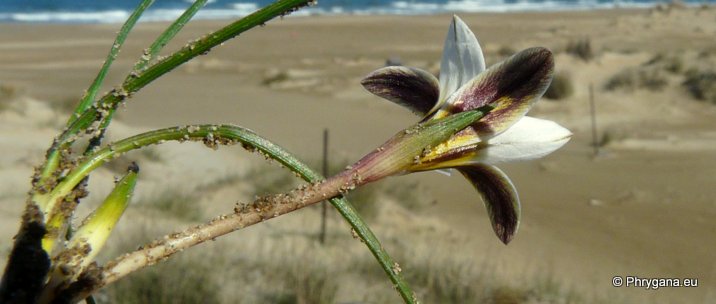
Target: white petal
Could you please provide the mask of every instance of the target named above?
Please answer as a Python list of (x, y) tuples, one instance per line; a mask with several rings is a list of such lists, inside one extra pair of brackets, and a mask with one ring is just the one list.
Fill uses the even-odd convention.
[(570, 131), (552, 121), (534, 118), (525, 116), (503, 133), (490, 139), (487, 143), (487, 147), (479, 150), (475, 161), (491, 164), (504, 162), (526, 160), (539, 158), (547, 155), (558, 149), (568, 142), (572, 135)]
[(440, 74), (440, 95), (439, 102), (433, 110), (435, 110), (453, 93), (464, 84), (485, 70), (485, 60), (480, 46), (476, 37), (463, 21), (458, 16), (453, 16), (444, 45)]

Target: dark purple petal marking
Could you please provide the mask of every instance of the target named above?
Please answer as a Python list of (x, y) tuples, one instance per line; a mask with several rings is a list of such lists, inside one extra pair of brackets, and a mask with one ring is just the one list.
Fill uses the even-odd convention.
[(507, 175), (495, 166), (483, 164), (476, 164), (457, 168), (473, 185), (481, 195), (486, 207), (494, 230), (498, 237), (503, 243), (508, 244), (512, 239), (517, 231), (520, 221), (520, 204), (518, 194), (514, 186)]
[(426, 71), (420, 69), (398, 66), (392, 66), (379, 69), (373, 72), (363, 79), (361, 82), (365, 89), (376, 95), (408, 108), (415, 113), (419, 115), (425, 115), (436, 104), (439, 94), (439, 84), (437, 79), (433, 75)]
[(500, 133), (508, 128), (528, 112), (531, 107), (544, 93), (551, 82), (554, 68), (553, 54), (546, 48), (536, 47), (524, 50), (493, 66), (458, 90), (448, 101), (444, 108), (451, 113), (461, 112), (474, 109), (491, 103), (496, 107), (479, 122), (472, 126), (481, 137), (490, 137)]

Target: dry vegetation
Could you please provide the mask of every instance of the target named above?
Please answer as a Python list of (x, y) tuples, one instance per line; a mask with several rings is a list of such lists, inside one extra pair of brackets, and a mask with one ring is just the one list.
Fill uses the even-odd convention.
[[(393, 303), (399, 300), (380, 269), (360, 242), (352, 238), (347, 227), (335, 213), (331, 211), (327, 244), (321, 245), (316, 238), (320, 212), (314, 208), (271, 223), (254, 227), (252, 233), (243, 233), (235, 238), (210, 244), (208, 250), (184, 253), (168, 262), (133, 275), (102, 292), (97, 298), (100, 303), (270, 303), (293, 304), (322, 303)], [(523, 282), (507, 281), (495, 272), (490, 263), (470, 252), (464, 250), (460, 243), (469, 240), (435, 220), (416, 211), (431, 201), (419, 184), (406, 184), (389, 181), (362, 190), (352, 196), (353, 202), (363, 213), (367, 213), (375, 229), (381, 232), (384, 244), (395, 256), (403, 273), (424, 303), (594, 303), (563, 286), (549, 275), (526, 274)], [(223, 187), (235, 187), (246, 179), (269, 186), (256, 190), (249, 190), (247, 196), (292, 187), (295, 179), (278, 168), (271, 168), (264, 165), (252, 170), (243, 178), (227, 177), (220, 183), (211, 183), (213, 188), (203, 187), (204, 191), (216, 191)], [(155, 208), (181, 222), (189, 222), (194, 219), (178, 209), (201, 213), (201, 193), (193, 192), (190, 198), (167, 190), (136, 204)], [(143, 224), (125, 226), (126, 231), (121, 232), (122, 244), (114, 249), (115, 254), (131, 249), (140, 240), (150, 239), (166, 229), (148, 220)], [(409, 220), (413, 225), (404, 225)]]
[(136, 274), (130, 279), (121, 281), (106, 291), (97, 296), (98, 302), (135, 304), (146, 303), (166, 304), (177, 303), (204, 303), (209, 304), (220, 303), (221, 285), (216, 281), (214, 273), (218, 269), (212, 269), (208, 262), (197, 257), (189, 256), (180, 256), (170, 261), (144, 270)]
[(583, 38), (582, 39), (570, 40), (567, 44), (565, 50), (569, 54), (581, 59), (584, 61), (589, 61), (594, 58), (595, 55), (591, 45), (591, 41), (590, 38)]
[(0, 82), (0, 112), (6, 110), (14, 100), (19, 96), (21, 92), (20, 88), (11, 84), (3, 83)]
[(191, 221), (197, 221), (203, 218), (203, 209), (197, 204), (198, 198), (198, 194), (194, 192), (189, 192), (185, 193), (181, 190), (173, 189), (167, 189), (151, 196), (143, 201), (135, 202), (143, 208), (156, 210), (161, 216), (170, 217), (182, 220)]
[(629, 92), (642, 89), (658, 92), (663, 91), (666, 87), (680, 85), (688, 95), (695, 99), (712, 103), (716, 103), (716, 71), (713, 67), (716, 62), (708, 52), (694, 53), (658, 53), (643, 64), (627, 67), (610, 77), (603, 86), (605, 90), (623, 90)]
[(697, 99), (716, 104), (716, 71), (707, 71), (705, 72), (693, 71), (686, 74), (686, 78), (683, 83), (682, 83), (693, 97)]
[[(692, 289), (636, 290), (628, 301), (614, 296), (631, 296), (598, 278), (625, 272), (699, 277), (704, 285), (713, 279), (712, 245), (705, 241), (713, 230), (712, 177), (706, 168), (713, 168), (713, 108), (696, 100), (714, 100), (716, 66), (712, 36), (715, 10), (701, 12), (639, 13), (612, 18), (607, 11), (595, 12), (599, 18), (539, 18), (538, 13), (513, 16), (523, 28), (504, 27), (504, 16), (478, 15), (468, 21), (483, 33), (488, 65), (520, 48), (550, 42), (553, 50), (561, 49), (569, 41), (587, 34), (593, 41), (573, 50), (571, 55), (557, 54), (558, 73), (550, 91), (571, 82), (575, 91), (562, 102), (540, 102), (531, 115), (553, 118), (576, 132), (574, 139), (557, 158), (508, 167), (525, 199), (525, 222), (518, 242), (491, 252), (489, 244), (475, 242), (480, 233), (490, 234), (488, 222), (481, 226), (466, 225), (456, 214), (485, 215), (463, 202), (479, 203), (473, 189), (461, 190), (451, 183), (437, 206), (456, 209), (441, 219), (404, 204), (432, 205), (433, 199), (400, 178), (385, 181), (352, 194), (352, 198), (425, 303), (713, 303), (713, 295), (708, 286)], [(183, 253), (156, 269), (135, 274), (99, 295), (100, 303), (159, 303), (168, 298), (191, 303), (394, 303), (400, 300), (362, 243), (351, 238), (348, 226), (329, 207), (328, 240), (324, 247), (316, 241), (320, 218), (317, 209), (303, 211), (253, 227)], [(385, 63), (386, 54), (409, 54), (425, 46), (424, 22), (408, 23), (400, 33), (413, 33), (415, 24), (421, 24), (419, 35), (405, 37), (408, 44), (387, 45), (397, 37), (381, 32), (386, 43), (356, 46), (342, 42), (330, 31), (315, 31), (311, 22), (296, 41), (333, 43), (320, 58), (306, 48), (295, 51), (284, 69), (270, 74), (271, 67), (244, 65), (241, 81), (219, 82), (211, 90), (233, 102), (229, 110), (207, 111), (203, 119), (211, 114), (261, 131), (277, 124), (277, 142), (291, 145), (304, 154), (311, 154), (299, 143), (307, 139), (287, 134), (283, 121), (304, 125), (325, 118), (339, 117), (325, 122), (332, 128), (347, 128), (352, 140), (340, 147), (352, 152), (367, 148), (361, 138), (374, 137), (377, 131), (398, 128), (393, 121), (402, 119), (390, 105), (383, 107), (357, 85), (360, 76)], [(227, 212), (234, 201), (293, 188), (295, 179), (280, 168), (241, 171), (241, 175), (210, 175), (197, 166), (182, 172), (210, 182), (196, 190), (186, 189), (199, 200), (188, 204), (185, 195), (153, 189), (182, 189), (174, 184), (156, 182), (165, 170), (150, 170), (150, 163), (193, 165), (194, 160), (206, 166), (225, 150), (221, 149), (208, 157), (179, 162), (175, 157), (138, 156), (144, 173), (157, 172), (156, 177), (143, 176), (138, 195), (115, 238), (131, 238), (109, 258), (193, 222), (192, 217), (175, 213), (171, 209), (206, 216)], [(177, 74), (182, 96), (174, 96), (173, 82), (152, 96), (141, 96), (127, 109), (128, 125), (158, 120), (161, 126), (181, 124), (217, 104), (197, 104), (191, 90), (202, 92), (216, 81), (214, 66), (205, 65), (196, 71), (205, 81), (191, 73)], [(11, 239), (19, 212), (11, 206), (21, 206), (33, 167), (40, 161), (26, 155), (41, 156), (54, 133), (42, 128), (46, 114), (24, 124), (35, 133), (8, 131), (2, 136), (24, 138), (22, 147), (6, 148), (2, 166), (8, 182), (1, 195), (7, 241)], [(587, 89), (591, 82), (599, 89), (614, 81), (615, 91), (596, 93), (601, 136), (599, 143), (609, 153), (603, 158), (582, 157), (589, 142)], [(231, 44), (217, 50), (221, 63), (236, 64), (248, 53), (247, 61), (264, 62), (276, 54), (236, 48)], [(15, 70), (6, 73), (6, 79), (39, 79), (37, 86), (59, 87), (52, 79), (61, 79), (65, 70)], [(432, 49), (404, 57), (404, 64), (437, 69), (439, 43)], [(0, 90), (0, 110), (16, 97), (17, 86), (3, 82), (10, 88)], [(14, 102), (0, 122), (28, 120)], [(512, 253), (510, 262), (520, 269), (507, 274), (496, 268), (504, 253)], [(387, 28), (401, 23), (371, 19), (359, 24)], [(70, 87), (56, 96), (71, 96), (88, 80), (83, 78)], [(285, 95), (267, 95), (271, 92), (299, 92), (296, 102), (286, 102)], [(262, 29), (281, 37), (289, 36), (279, 24)], [(48, 26), (49, 41), (77, 36), (74, 32), (61, 36)], [(176, 98), (183, 108), (167, 112), (165, 102)], [(332, 21), (337, 32), (348, 29), (342, 22)], [(299, 130), (317, 134), (324, 125)], [(69, 63), (84, 59), (68, 53)], [(587, 62), (580, 54), (598, 54)], [(273, 119), (255, 119), (255, 111)], [(547, 268), (542, 271), (529, 270), (529, 265)], [(440, 27), (433, 36), (439, 39), (444, 33)], [(162, 176), (162, 182), (180, 174)], [(247, 98), (235, 100), (238, 91)], [(54, 97), (34, 96), (48, 101)], [(209, 30), (199, 27), (198, 35)], [(697, 26), (706, 32), (691, 30)]]
[(49, 102), (50, 107), (60, 115), (69, 115), (74, 112), (75, 107), (81, 99), (81, 96), (66, 96), (64, 97), (54, 98), (51, 100)]
[(615, 90), (620, 90), (633, 91), (639, 89), (646, 89), (652, 91), (661, 91), (669, 83), (663, 75), (661, 71), (651, 68), (644, 68), (638, 67), (636, 68), (627, 68), (614, 75), (608, 80), (604, 86), (605, 89), (610, 91)]
[(574, 92), (574, 85), (570, 75), (566, 72), (557, 72), (554, 76), (552, 82), (548, 88), (544, 95), (545, 98), (553, 100), (561, 100), (570, 97)]

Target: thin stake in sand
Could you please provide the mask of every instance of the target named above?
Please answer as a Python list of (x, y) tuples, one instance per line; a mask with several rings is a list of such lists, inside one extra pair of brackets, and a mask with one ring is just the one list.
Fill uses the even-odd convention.
[[(323, 176), (328, 176), (328, 147), (329, 133), (328, 128), (324, 128), (323, 133), (323, 144), (322, 167), (322, 172)], [(326, 200), (321, 203), (322, 208), (321, 215), (321, 224), (319, 238), (321, 244), (325, 244), (326, 229), (326, 225), (327, 209)]]
[(592, 139), (592, 144), (594, 151), (594, 156), (597, 156), (599, 153), (599, 148), (598, 135), (596, 117), (596, 110), (595, 106), (594, 95), (593, 85), (594, 84), (590, 83), (589, 88), (589, 92), (590, 114), (591, 121)]

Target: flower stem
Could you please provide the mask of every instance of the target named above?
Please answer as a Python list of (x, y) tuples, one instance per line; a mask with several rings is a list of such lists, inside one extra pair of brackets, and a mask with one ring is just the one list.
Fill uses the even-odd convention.
[[(248, 149), (257, 150), (289, 168), (311, 183), (317, 183), (307, 188), (295, 191), (289, 195), (279, 195), (266, 197), (251, 204), (236, 207), (234, 213), (221, 216), (206, 224), (193, 227), (180, 233), (169, 235), (136, 252), (120, 257), (101, 269), (89, 268), (75, 285), (68, 288), (65, 295), (78, 300), (100, 288), (121, 278), (132, 272), (152, 264), (184, 249), (233, 231), (292, 211), (329, 198), (332, 203), (349, 223), (370, 250), (393, 283), (406, 303), (415, 303), (414, 294), (400, 274), (394, 270), (395, 263), (350, 203), (339, 195), (343, 185), (350, 181), (345, 174), (321, 183), (324, 178), (280, 147), (246, 129), (229, 125), (199, 125), (158, 130), (134, 136), (112, 144), (107, 148), (97, 151), (79, 164), (75, 172), (69, 174), (65, 181), (78, 181), (107, 160), (131, 150), (168, 140), (200, 140), (213, 148), (217, 144), (227, 144), (238, 142)], [(70, 185), (62, 186), (71, 189)], [(76, 286), (83, 283), (87, 286)]]
[[(296, 190), (289, 195), (277, 195), (261, 198), (249, 204), (236, 206), (233, 213), (222, 215), (217, 217), (205, 224), (195, 226), (178, 233), (174, 233), (144, 246), (139, 250), (122, 256), (110, 262), (98, 272), (97, 277), (87, 280), (94, 282), (94, 286), (88, 287), (85, 293), (76, 295), (76, 301), (97, 289), (114, 282), (130, 273), (154, 264), (168, 257), (185, 249), (240, 229), (271, 219), (324, 200), (339, 194), (337, 183), (321, 183), (315, 186)], [(357, 225), (360, 230), (359, 236), (366, 238), (370, 243), (366, 243), (374, 254), (381, 257), (379, 260), (381, 265), (391, 277), (406, 303), (413, 303), (415, 296), (397, 272), (392, 269), (394, 264), (384, 250), (374, 251), (373, 247), (381, 247), (379, 243), (365, 225)], [(358, 220), (358, 214), (351, 208), (344, 208), (347, 204), (344, 199), (330, 200), (343, 210), (342, 214), (347, 214), (352, 221)]]

